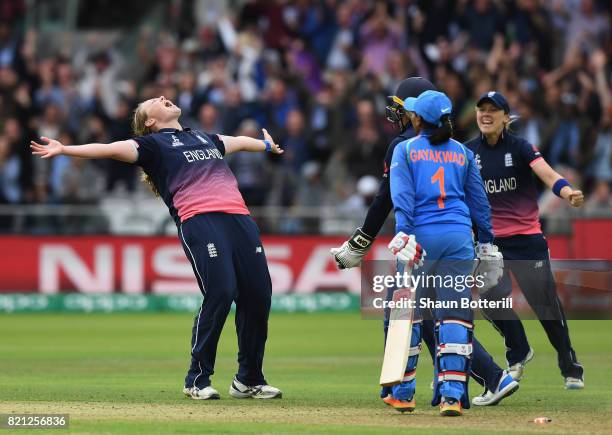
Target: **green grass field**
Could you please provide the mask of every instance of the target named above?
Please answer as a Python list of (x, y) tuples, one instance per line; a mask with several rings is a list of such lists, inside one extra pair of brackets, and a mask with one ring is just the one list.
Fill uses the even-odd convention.
[[(188, 359), (191, 316), (170, 314), (62, 315), (0, 315), (0, 413), (70, 413), (70, 431), (78, 433), (285, 433), (378, 433), (398, 429), (413, 432), (455, 433), (459, 430), (477, 433), (509, 433), (532, 432), (581, 433), (612, 432), (612, 356), (611, 321), (575, 321), (570, 324), (574, 346), (585, 368), (587, 388), (582, 391), (564, 391), (555, 358), (539, 324), (531, 321), (525, 323), (536, 354), (517, 393), (497, 407), (469, 409), (461, 418), (441, 418), (430, 404), (431, 361), (426, 352), (420, 362), (416, 413), (403, 415), (384, 406), (378, 397), (377, 383), (382, 349), (380, 322), (361, 320), (358, 313), (340, 314), (274, 314), (271, 319), (265, 371), (269, 382), (283, 389), (284, 399), (272, 401), (237, 400), (228, 396), (227, 390), (236, 368), (236, 341), (232, 317), (228, 320), (220, 346), (213, 384), (222, 392), (222, 401), (191, 401), (180, 394)], [(504, 361), (502, 340), (486, 322), (478, 321), (476, 333), (500, 363)], [(554, 420), (546, 425), (536, 425), (531, 421), (538, 416), (548, 416)], [(471, 382), (472, 394), (479, 394), (481, 389)]]

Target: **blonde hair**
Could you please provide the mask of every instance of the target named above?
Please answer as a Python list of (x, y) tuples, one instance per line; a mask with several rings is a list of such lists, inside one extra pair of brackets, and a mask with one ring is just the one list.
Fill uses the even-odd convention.
[[(153, 130), (145, 124), (148, 117), (143, 107), (143, 103), (140, 103), (137, 107), (134, 112), (132, 123), (132, 129), (135, 136), (141, 136), (153, 133)], [(150, 177), (143, 171), (141, 175), (141, 180), (148, 185), (151, 190), (156, 196), (161, 196)]]

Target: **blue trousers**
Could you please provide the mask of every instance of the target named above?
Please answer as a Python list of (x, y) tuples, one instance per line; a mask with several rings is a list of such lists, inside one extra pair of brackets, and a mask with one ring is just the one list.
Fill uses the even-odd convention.
[[(493, 389), (497, 386), (502, 376), (503, 370), (495, 361), (474, 335), (473, 338), (473, 353), (471, 367), (471, 376), (477, 383), (486, 388)], [(422, 339), (425, 343), (432, 360), (435, 361), (435, 343), (434, 328), (433, 313), (425, 313), (422, 323)], [(385, 341), (389, 322), (389, 312), (385, 311), (384, 331)], [(390, 387), (384, 387), (380, 397), (385, 397), (391, 393)], [(389, 291), (387, 299), (391, 300), (393, 291)]]
[[(427, 253), (424, 271), (417, 270), (416, 273), (422, 272), (426, 274), (449, 275), (469, 275), (473, 267), (474, 252), (470, 230), (458, 231), (450, 231), (452, 228), (442, 229), (439, 225), (437, 231), (415, 231), (417, 241), (423, 246)], [(475, 337), (472, 338), (473, 350), (470, 367), (470, 374), (479, 384), (491, 390), (495, 389), (500, 380), (504, 370), (497, 365), (491, 356)], [(437, 360), (435, 355), (436, 347), (434, 328), (434, 320), (439, 320), (447, 318), (461, 319), (469, 322), (473, 322), (473, 311), (464, 309), (448, 309), (442, 308), (426, 312), (419, 310), (417, 314), (423, 317), (422, 328), (422, 338), (425, 342), (433, 361)], [(469, 290), (457, 293), (456, 289), (440, 286), (436, 288), (420, 288), (417, 292), (417, 299), (425, 297), (434, 300), (456, 300), (460, 297), (470, 298)], [(381, 392), (382, 397), (392, 393), (390, 388), (384, 388)], [(385, 339), (388, 326), (388, 312), (385, 312)], [(392, 296), (392, 290), (388, 295), (389, 300)]]
[(250, 216), (221, 213), (207, 213), (195, 216), (182, 223), (178, 231), (186, 254), (191, 263), (203, 296), (202, 306), (194, 320), (191, 344), (191, 362), (185, 381), (185, 386), (203, 388), (210, 385), (210, 377), (213, 373), (218, 341), (233, 301), (236, 305), (235, 323), (239, 346), (237, 380), (246, 385), (266, 384), (262, 369), (268, 326), (272, 287), (266, 259), (257, 226)]

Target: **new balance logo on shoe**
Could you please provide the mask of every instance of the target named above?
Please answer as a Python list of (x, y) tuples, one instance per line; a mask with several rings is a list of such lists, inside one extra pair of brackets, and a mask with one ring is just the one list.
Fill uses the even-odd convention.
[(282, 398), (282, 393), (279, 389), (266, 384), (251, 386), (247, 386), (243, 384), (236, 379), (234, 379), (229, 389), (229, 393), (232, 397), (239, 398), (270, 399), (278, 399)]

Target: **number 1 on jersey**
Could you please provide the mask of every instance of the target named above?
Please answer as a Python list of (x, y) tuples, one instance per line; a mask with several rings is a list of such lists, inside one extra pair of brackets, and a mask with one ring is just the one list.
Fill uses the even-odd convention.
[(439, 181), (440, 195), (437, 201), (439, 209), (445, 208), (444, 200), (446, 195), (445, 196), (444, 179), (444, 167), (440, 166), (436, 172), (431, 178), (431, 183), (434, 184)]

